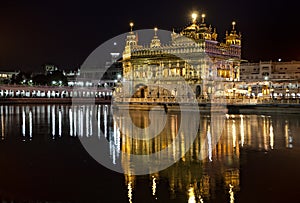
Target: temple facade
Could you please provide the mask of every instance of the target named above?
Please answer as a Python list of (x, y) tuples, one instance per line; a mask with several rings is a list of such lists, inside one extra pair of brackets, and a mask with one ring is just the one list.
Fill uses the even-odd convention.
[[(140, 98), (144, 101), (163, 101), (173, 99), (189, 101), (187, 99), (204, 98), (210, 98), (214, 95), (226, 95), (226, 89), (233, 88), (234, 82), (240, 80), (241, 42), (241, 33), (237, 34), (235, 27), (235, 22), (232, 23), (232, 29), (229, 34), (227, 31), (225, 37), (225, 42), (218, 41), (218, 35), (216, 29), (211, 26), (206, 24), (204, 14), (202, 14), (200, 22), (197, 21), (197, 14), (193, 14), (191, 23), (179, 32), (170, 32), (171, 36), (171, 42), (166, 45), (162, 45), (157, 33), (158, 29), (154, 28), (154, 35), (149, 45), (145, 46), (138, 45), (138, 36), (132, 29), (133, 23), (130, 24), (131, 30), (128, 34), (122, 60), (123, 70), (123, 81), (121, 86), (116, 90), (118, 101), (124, 101), (129, 98)], [(187, 84), (192, 91), (192, 93), (187, 91)]]

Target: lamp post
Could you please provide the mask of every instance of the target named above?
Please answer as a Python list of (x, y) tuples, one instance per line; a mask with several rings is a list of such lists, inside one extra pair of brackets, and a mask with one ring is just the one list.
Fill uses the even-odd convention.
[(286, 95), (288, 101), (289, 99), (289, 89), (287, 87), (286, 91)]
[(270, 89), (271, 93), (271, 98), (273, 102), (274, 99), (274, 88), (272, 88)]

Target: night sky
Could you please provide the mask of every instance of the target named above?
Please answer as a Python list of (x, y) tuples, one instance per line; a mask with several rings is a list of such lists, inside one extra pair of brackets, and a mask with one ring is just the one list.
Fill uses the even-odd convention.
[(85, 1), (59, 1), (55, 0), (31, 1), (21, 1), (9, 0), (5, 2), (1, 1), (0, 10), (0, 70), (7, 70), (42, 71), (41, 65), (45, 63), (53, 63), (64, 69), (76, 69), (81, 65), (90, 53), (102, 43), (122, 33), (129, 31), (129, 22), (134, 21), (135, 25), (134, 29), (150, 29), (157, 25), (159, 29), (170, 30), (183, 27), (189, 23), (192, 11), (204, 12), (206, 16), (206, 22), (217, 28), (219, 41), (225, 37), (225, 31), (231, 29), (232, 19), (237, 22), (236, 29), (242, 33), (242, 58), (252, 61), (281, 59), (286, 60), (300, 60), (300, 43), (299, 39), (300, 33), (299, 9), (296, 1), (288, 0), (202, 0), (159, 0), (139, 1), (133, 0)]

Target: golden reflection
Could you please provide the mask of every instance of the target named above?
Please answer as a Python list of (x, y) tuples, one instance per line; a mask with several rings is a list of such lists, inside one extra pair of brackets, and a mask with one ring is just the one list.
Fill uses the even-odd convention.
[(188, 203), (196, 203), (195, 192), (194, 194), (194, 189), (191, 185), (188, 190)]
[(129, 203), (132, 203), (133, 201), (133, 193), (135, 182), (135, 176), (131, 175), (125, 175), (125, 182), (127, 186), (127, 194)]
[(235, 187), (230, 184), (229, 185), (229, 189), (230, 188), (229, 192), (230, 196), (230, 203), (234, 203), (234, 194), (233, 189)]
[[(2, 129), (1, 127), (2, 137), (1, 135), (2, 139), (3, 140), (5, 136), (5, 126), (4, 117), (3, 106), (1, 106), (1, 125)], [(23, 135), (25, 134), (25, 129), (22, 131), (24, 132)], [(24, 118), (23, 120), (25, 120)], [(24, 127), (24, 124), (23, 125)]]
[(274, 147), (274, 136), (272, 122), (270, 125), (270, 146), (272, 150)]
[[(293, 120), (282, 120), (268, 116), (252, 115), (225, 115), (226, 121), (220, 137), (215, 137), (213, 131), (214, 127), (211, 116), (201, 115), (198, 133), (192, 145), (187, 152), (184, 143), (191, 137), (178, 129), (184, 127), (188, 128), (193, 125), (193, 115), (185, 122), (185, 126), (180, 125), (181, 119), (180, 114), (171, 112), (166, 115), (167, 118), (166, 125), (160, 134), (148, 140), (137, 140), (128, 135), (136, 132), (127, 127), (124, 117), (119, 116), (111, 120), (111, 113), (108, 106), (98, 106), (94, 108), (82, 106), (77, 106), (70, 108), (65, 114), (64, 109), (59, 109), (54, 105), (48, 105), (42, 110), (26, 107), (19, 107), (20, 131), (21, 135), (26, 136), (32, 136), (33, 132), (33, 121), (37, 121), (35, 117), (38, 112), (48, 115), (44, 118), (49, 121), (50, 133), (54, 136), (57, 128), (59, 135), (63, 135), (63, 127), (64, 120), (63, 116), (67, 116), (70, 127), (70, 136), (82, 135), (82, 131), (87, 135), (93, 135), (100, 137), (101, 128), (104, 129), (105, 136), (109, 138), (111, 161), (117, 165), (119, 159), (123, 168), (128, 169), (128, 174), (133, 174), (134, 166), (131, 165), (130, 154), (149, 154), (157, 152), (169, 147), (168, 158), (174, 161), (177, 153), (184, 155), (181, 159), (165, 170), (149, 176), (149, 189), (155, 198), (159, 198), (159, 186), (166, 179), (168, 181), (171, 198), (175, 198), (177, 193), (186, 194), (186, 199), (190, 202), (204, 202), (212, 197), (218, 190), (217, 186), (221, 180), (230, 196), (230, 201), (234, 202), (234, 194), (237, 194), (240, 188), (240, 159), (239, 154), (242, 148), (272, 150), (281, 146), (275, 142), (276, 140), (284, 142), (283, 147), (291, 148), (293, 143), (293, 138), (291, 132), (295, 128), (295, 124)], [(158, 119), (152, 121), (148, 114), (140, 114), (140, 112), (132, 112), (133, 116), (140, 127), (149, 125), (149, 123), (157, 125), (161, 121)], [(136, 177), (133, 175), (126, 175), (126, 184), (128, 191), (128, 195), (129, 203), (133, 201)], [(8, 110), (1, 106), (0, 110), (1, 116), (0, 120), (2, 134), (2, 138), (9, 129), (5, 126), (8, 118), (5, 114), (12, 110)], [(98, 129), (93, 133), (91, 119), (97, 119), (96, 125)], [(180, 141), (178, 144), (172, 141), (179, 135)], [(58, 118), (58, 126), (56, 123), (56, 118)], [(281, 128), (281, 134), (277, 130)], [(218, 119), (215, 123), (221, 122)]]
[(245, 140), (244, 129), (244, 121), (243, 117), (245, 116), (241, 115), (240, 114), (241, 120), (240, 127), (241, 141), (241, 145), (243, 148)]

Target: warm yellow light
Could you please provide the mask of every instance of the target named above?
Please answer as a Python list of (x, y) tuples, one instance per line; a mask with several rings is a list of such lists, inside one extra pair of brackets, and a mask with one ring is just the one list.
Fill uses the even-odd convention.
[(207, 16), (204, 14), (202, 14), (201, 17), (204, 18)]
[(234, 20), (232, 23), (233, 26), (237, 24), (236, 23)]
[(197, 16), (198, 16), (197, 13), (192, 13), (192, 21), (195, 22), (196, 22)]
[(156, 27), (155, 26), (154, 31), (157, 32), (158, 28)]
[(130, 27), (131, 31), (132, 32), (134, 24), (133, 22), (129, 22), (131, 23), (129, 24), (131, 28)]

